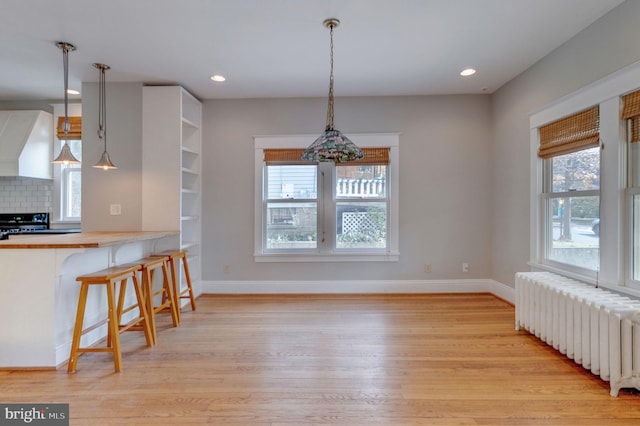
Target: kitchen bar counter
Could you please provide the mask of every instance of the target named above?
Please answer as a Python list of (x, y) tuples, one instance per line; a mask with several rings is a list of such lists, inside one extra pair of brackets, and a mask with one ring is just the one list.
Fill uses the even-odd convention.
[[(0, 369), (13, 368), (55, 368), (68, 361), (80, 286), (76, 280), (78, 276), (140, 259), (152, 253), (180, 247), (180, 233), (176, 231), (135, 231), (131, 232), (92, 232), (52, 235), (10, 235), (8, 240), (0, 240), (0, 325)], [(89, 291), (85, 317), (88, 324), (106, 317), (107, 311), (104, 296), (100, 291)], [(106, 337), (106, 325), (97, 328), (83, 336), (82, 345), (89, 346)], [(127, 306), (133, 301), (133, 292), (127, 291)], [(125, 315), (138, 315), (133, 310)]]
[(47, 235), (38, 235), (20, 234), (10, 235), (8, 240), (0, 240), (0, 249), (28, 249), (89, 248), (106, 247), (131, 242), (149, 240), (161, 238), (179, 234), (179, 231), (134, 231), (108, 232), (90, 232), (63, 234)]

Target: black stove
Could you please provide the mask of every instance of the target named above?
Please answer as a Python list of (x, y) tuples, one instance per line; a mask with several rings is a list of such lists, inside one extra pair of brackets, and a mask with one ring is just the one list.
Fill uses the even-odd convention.
[(16, 234), (35, 233), (33, 232), (48, 230), (50, 225), (49, 213), (0, 213), (0, 233)]

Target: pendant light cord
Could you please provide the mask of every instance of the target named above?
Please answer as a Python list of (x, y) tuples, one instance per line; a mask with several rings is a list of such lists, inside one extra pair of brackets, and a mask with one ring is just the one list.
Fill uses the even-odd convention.
[(104, 138), (104, 150), (107, 151), (106, 144), (106, 112), (105, 79), (105, 66), (101, 64), (99, 67), (100, 68), (99, 83), (99, 107), (98, 116), (99, 120), (98, 127), (98, 137), (101, 142)]
[(335, 24), (333, 23), (329, 23), (328, 26), (330, 30), (330, 73), (329, 86), (328, 105), (327, 110), (326, 131), (330, 130), (334, 130), (334, 78), (333, 74), (334, 62), (334, 54), (333, 31)]
[(68, 52), (69, 48), (66, 44), (61, 46), (63, 53), (64, 91), (64, 119), (63, 128), (64, 138), (65, 142), (68, 141), (68, 134), (70, 130), (70, 126), (68, 118)]

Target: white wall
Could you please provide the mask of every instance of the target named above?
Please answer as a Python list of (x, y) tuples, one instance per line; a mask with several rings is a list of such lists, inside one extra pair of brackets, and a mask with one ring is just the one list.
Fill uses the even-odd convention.
[(492, 97), (493, 157), (491, 185), (493, 189), (492, 256), (492, 279), (513, 286), (515, 272), (530, 270), (526, 263), (529, 258), (529, 207), (530, 163), (529, 115), (549, 103), (630, 64), (640, 60), (640, 50), (637, 45), (640, 38), (640, 1), (629, 0), (616, 8), (497, 91)]
[[(327, 99), (282, 99), (206, 100), (203, 106), (203, 280), (364, 280), (420, 280), (489, 278), (491, 274), (491, 213), (490, 100), (487, 95), (473, 96), (437, 96), (342, 98), (336, 99), (336, 127), (346, 133), (400, 132), (400, 261), (396, 263), (294, 263), (253, 263), (254, 188), (253, 183), (254, 135), (303, 134), (320, 134), (324, 127)], [(462, 274), (462, 262), (470, 262), (471, 272)], [(433, 272), (424, 273), (424, 263), (431, 263)], [(224, 274), (223, 265), (229, 265), (229, 274)]]
[[(324, 128), (327, 99), (260, 99), (204, 101), (203, 115), (203, 280), (403, 280), (424, 280), (490, 278), (512, 286), (516, 271), (528, 270), (529, 246), (529, 114), (549, 103), (639, 59), (640, 51), (635, 44), (640, 38), (640, 1), (628, 0), (490, 96), (437, 96), (345, 98), (336, 99), (336, 126), (345, 133), (401, 132), (400, 163), (400, 261), (396, 263), (355, 264), (253, 263), (253, 135), (286, 134), (319, 134)], [(109, 152), (120, 169), (108, 173), (90, 168), (102, 152), (93, 137), (85, 136), (83, 174), (83, 230), (141, 229), (141, 83), (107, 84), (107, 126), (109, 134)], [(97, 84), (83, 84), (83, 134), (95, 135), (97, 120)], [(110, 216), (108, 210), (111, 203), (122, 204), (122, 216)], [(471, 272), (463, 275), (460, 263), (470, 262)], [(434, 272), (424, 273), (424, 263), (431, 263)], [(223, 265), (229, 265), (229, 274), (224, 274)]]
[[(142, 154), (142, 83), (106, 83), (106, 113), (107, 147), (112, 161), (119, 169), (106, 171), (91, 167), (98, 162), (103, 151), (103, 147), (98, 141), (97, 133), (98, 125), (98, 83), (82, 83), (83, 139), (82, 186), (82, 231), (92, 231), (141, 230)], [(110, 215), (110, 204), (120, 204), (122, 214), (117, 216)]]

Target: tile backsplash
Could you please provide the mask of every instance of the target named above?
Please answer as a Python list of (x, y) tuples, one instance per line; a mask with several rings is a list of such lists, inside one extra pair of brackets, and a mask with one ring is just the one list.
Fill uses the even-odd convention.
[(0, 213), (25, 213), (48, 212), (52, 212), (52, 193), (53, 181), (51, 180), (20, 177), (0, 177)]

